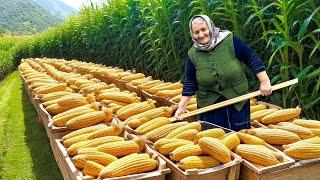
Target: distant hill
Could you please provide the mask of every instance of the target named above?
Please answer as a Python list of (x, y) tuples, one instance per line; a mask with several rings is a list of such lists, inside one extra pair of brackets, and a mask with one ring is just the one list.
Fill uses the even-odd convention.
[(63, 20), (67, 18), (68, 16), (73, 14), (77, 12), (77, 10), (59, 0), (33, 0), (40, 5), (46, 10), (53, 15)]
[(61, 20), (57, 18), (48, 12), (42, 7), (32, 0), (0, 0), (0, 30), (8, 30), (16, 34), (33, 34), (42, 31), (47, 28), (55, 25), (61, 22)]

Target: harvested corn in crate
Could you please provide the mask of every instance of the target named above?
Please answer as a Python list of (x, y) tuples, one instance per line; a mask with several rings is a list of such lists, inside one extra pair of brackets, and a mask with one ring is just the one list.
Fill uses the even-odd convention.
[[(199, 178), (209, 178), (218, 177), (224, 179), (228, 173), (221, 173), (240, 166), (239, 156), (233, 153), (218, 139), (212, 138), (215, 137), (220, 138), (225, 136), (225, 132), (222, 128), (213, 125), (211, 130), (207, 127), (209, 123), (203, 122), (193, 122), (191, 123), (185, 123), (181, 126), (173, 130), (165, 136), (163, 136), (153, 143), (152, 146), (168, 163), (169, 167), (173, 169), (172, 173), (170, 174), (170, 178), (187, 179), (191, 179), (195, 176)], [(206, 138), (211, 138), (214, 139), (214, 143), (211, 142), (211, 139), (207, 142)], [(231, 176), (236, 179), (237, 179), (237, 176)], [(216, 140), (217, 140), (219, 144), (215, 144)], [(203, 124), (206, 127), (202, 127)]]
[[(133, 179), (141, 177), (151, 177), (163, 176), (162, 179), (164, 179), (165, 174), (169, 173), (170, 169), (166, 169), (165, 162), (154, 153), (151, 149), (144, 145), (145, 141), (144, 137), (132, 139), (128, 139), (126, 135), (122, 133), (109, 131), (109, 133), (102, 137), (96, 137), (92, 139), (85, 139), (79, 140), (79, 137), (86, 134), (93, 134), (108, 126), (101, 124), (74, 131), (66, 135), (60, 140), (56, 140), (56, 145), (60, 154), (69, 154), (64, 158), (72, 161), (64, 161), (62, 164), (66, 164), (66, 168), (60, 170), (65, 171), (71, 171), (73, 167), (77, 168), (76, 172), (72, 171), (70, 174), (79, 176), (83, 178), (90, 176), (93, 178), (107, 178), (127, 176)], [(65, 142), (69, 140), (78, 137), (79, 141), (69, 146), (63, 147), (61, 141), (65, 146)]]

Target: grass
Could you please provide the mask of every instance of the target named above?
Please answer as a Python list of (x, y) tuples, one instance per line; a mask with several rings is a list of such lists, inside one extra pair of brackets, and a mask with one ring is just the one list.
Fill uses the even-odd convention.
[(44, 129), (36, 120), (37, 114), (29, 100), (17, 71), (15, 71), (7, 76), (0, 84), (0, 144), (0, 179), (8, 180), (15, 179), (63, 179), (55, 161), (50, 145), (49, 139), (48, 139)]

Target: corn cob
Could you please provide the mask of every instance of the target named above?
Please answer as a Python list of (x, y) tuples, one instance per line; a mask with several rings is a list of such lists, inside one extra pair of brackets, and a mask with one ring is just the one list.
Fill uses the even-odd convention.
[(267, 129), (258, 128), (254, 129), (249, 129), (244, 132), (258, 137), (262, 139), (266, 142), (270, 144), (276, 145), (280, 145), (293, 143), (298, 141), (301, 140), (299, 136), (294, 133), (285, 130), (279, 129)]
[(136, 103), (141, 101), (142, 100), (138, 97), (132, 94), (123, 92), (105, 92), (101, 94), (99, 94), (98, 98), (101, 100), (105, 99), (128, 103)]
[(70, 92), (60, 91), (56, 91), (58, 92), (49, 93), (44, 95), (44, 96), (40, 99), (44, 102), (52, 100), (57, 99), (66, 95), (72, 94)]
[(315, 137), (316, 136), (320, 136), (320, 129), (316, 128), (307, 128), (311, 130)]
[(197, 143), (200, 138), (205, 137), (209, 137), (218, 138), (224, 135), (225, 135), (225, 133), (223, 129), (219, 128), (212, 128), (214, 129), (210, 129), (199, 132), (196, 135), (196, 137), (194, 141)]
[(193, 111), (197, 109), (197, 104), (190, 104), (192, 105), (188, 105), (187, 108), (188, 111)]
[(155, 93), (163, 90), (173, 90), (182, 88), (184, 86), (179, 82), (175, 82), (177, 83), (169, 83), (162, 86), (156, 86), (149, 89), (148, 92), (152, 94), (157, 94)]
[(294, 158), (299, 159), (307, 159), (320, 158), (320, 144), (304, 143), (299, 144), (293, 145), (288, 148), (284, 150), (284, 153)]
[(182, 139), (169, 139), (163, 138), (158, 140), (152, 145), (157, 149), (158, 149), (162, 147), (164, 145), (169, 144), (175, 142), (182, 142), (193, 144), (192, 142), (190, 143), (190, 141)]
[(84, 84), (88, 83), (92, 83), (93, 81), (85, 79), (79, 79), (75, 81), (74, 86), (75, 84), (78, 88), (79, 87)]
[(65, 83), (58, 83), (56, 84), (52, 84), (44, 86), (39, 87), (34, 89), (35, 93), (38, 94), (46, 94), (59, 91), (63, 91), (67, 88), (67, 84)]
[(134, 115), (139, 114), (152, 109), (155, 109), (155, 101), (151, 100), (147, 100), (147, 101), (136, 103), (130, 104), (119, 109), (116, 114), (119, 119), (121, 120), (125, 120)]
[(189, 123), (185, 125), (174, 130), (167, 135), (166, 138), (173, 138), (179, 134), (186, 131), (187, 130), (192, 129), (196, 129), (197, 131), (201, 131), (201, 124), (198, 122), (193, 122)]
[(299, 116), (301, 112), (301, 110), (298, 106), (297, 108), (283, 109), (276, 111), (268, 115), (264, 116), (261, 120), (262, 123), (267, 124), (273, 124), (290, 120), (295, 118)]
[(166, 136), (167, 135), (172, 131), (177, 128), (187, 124), (187, 122), (176, 122), (178, 123), (173, 123), (165, 125), (148, 132), (148, 133), (145, 134), (145, 135), (149, 140), (154, 141), (155, 141)]
[(68, 92), (75, 93), (75, 91), (69, 87), (67, 87), (64, 91)]
[(83, 97), (83, 95), (76, 93), (72, 95), (69, 95), (62, 97), (58, 99), (57, 100), (57, 104), (61, 106), (70, 106), (74, 104), (77, 104), (79, 102), (81, 104), (85, 104), (86, 102), (88, 105), (88, 102), (87, 102), (85, 97)]
[(193, 141), (195, 139), (196, 135), (199, 131), (198, 131), (195, 129), (188, 129), (190, 130), (185, 130), (187, 131), (182, 132), (179, 134), (173, 137), (179, 139), (183, 139)]
[(135, 74), (129, 75), (121, 78), (121, 80), (127, 81), (131, 81), (139, 79), (145, 78), (145, 75), (141, 73), (137, 73)]
[(203, 169), (215, 167), (220, 165), (220, 162), (211, 156), (188, 156), (190, 157), (183, 158), (179, 163), (179, 168), (183, 169), (181, 170), (194, 169)]
[(99, 111), (93, 112), (86, 114), (81, 115), (71, 119), (72, 120), (67, 121), (66, 126), (69, 129), (79, 129), (85, 127), (91, 126), (102, 122), (110, 122), (112, 119), (112, 110), (110, 109), (106, 109), (103, 111)]
[(184, 158), (187, 157), (192, 156), (196, 156), (204, 154), (199, 146), (200, 145), (195, 145), (187, 144), (189, 145), (184, 145), (177, 148), (169, 154), (171, 160), (174, 161), (179, 161)]
[(55, 115), (61, 113), (62, 113), (78, 106), (73, 107), (71, 106), (59, 106), (59, 105), (55, 103), (56, 104), (52, 104), (45, 108), (50, 115)]
[[(112, 142), (123, 141), (124, 141), (124, 138), (116, 136), (105, 136), (107, 137), (95, 138), (97, 139), (88, 140), (86, 144), (83, 144), (82, 142), (81, 146), (75, 147), (78, 149), (73, 148), (76, 152), (77, 154), (81, 154), (80, 150), (81, 151), (82, 150), (82, 152), (82, 153), (89, 149), (94, 148), (100, 145)], [(96, 148), (95, 151), (99, 152)], [(70, 145), (69, 149), (70, 148), (72, 147)], [(70, 149), (70, 151), (73, 150), (71, 149)], [(86, 149), (87, 150), (84, 150), (82, 149)], [(69, 154), (71, 155), (73, 154)]]
[(37, 87), (45, 86), (55, 84), (57, 83), (53, 83), (49, 82), (50, 83), (46, 82), (36, 82), (31, 84), (28, 86), (32, 89), (39, 88)]
[(320, 137), (316, 137), (318, 136), (311, 138), (303, 140), (293, 143), (281, 146), (285, 149), (286, 149), (290, 147), (291, 146), (293, 146), (299, 144), (309, 143), (316, 144), (320, 144)]
[(81, 90), (84, 92), (89, 93), (93, 93), (98, 92), (105, 89), (108, 89), (107, 84), (102, 82), (103, 83), (93, 83), (93, 84), (86, 87), (83, 87)]
[(102, 103), (106, 105), (113, 104), (121, 105), (122, 106), (126, 106), (129, 104), (127, 103), (121, 102), (110, 100), (101, 100)]
[(151, 109), (142, 113), (132, 116), (126, 120), (128, 126), (132, 128), (136, 128), (150, 120), (159, 117), (169, 117), (172, 115), (173, 111), (171, 108), (167, 107), (158, 107), (160, 108)]
[(93, 154), (77, 155), (72, 158), (72, 160), (75, 165), (78, 169), (83, 169), (86, 163), (86, 161), (93, 161), (102, 165), (105, 166), (118, 159), (118, 158), (112, 155), (105, 153), (97, 155)]
[(80, 115), (90, 112), (92, 112), (99, 109), (99, 107), (97, 103), (93, 103), (91, 104), (82, 106), (75, 108), (69, 110), (54, 116), (52, 119), (53, 123), (53, 125), (61, 127), (61, 126), (65, 126), (65, 123), (69, 120)]
[(116, 125), (109, 126), (96, 131), (92, 132), (88, 138), (89, 139), (94, 139), (106, 136), (116, 136), (120, 135), (121, 132), (122, 134), (123, 129), (123, 125), (121, 124), (114, 124)]
[(177, 103), (181, 100), (181, 96), (183, 95), (179, 94), (175, 96), (170, 99), (172, 101)]
[(119, 157), (125, 156), (134, 153), (138, 153), (142, 151), (144, 147), (144, 141), (142, 140), (131, 140), (127, 141), (120, 141), (107, 143), (96, 147), (97, 150), (103, 152)]
[(252, 113), (256, 111), (261, 110), (267, 109), (267, 106), (263, 104), (257, 104), (259, 105), (250, 106), (250, 113)]
[(277, 125), (269, 125), (268, 127), (279, 129), (287, 130), (288, 131), (292, 132), (296, 134), (302, 139), (307, 139), (313, 137), (314, 135), (310, 129), (291, 123), (287, 122), (282, 122)]
[(202, 151), (206, 154), (208, 154), (215, 158), (222, 163), (227, 163), (231, 161), (231, 153), (229, 149), (219, 140), (215, 138), (207, 137), (203, 137), (199, 139), (198, 143)]
[(237, 147), (240, 143), (240, 139), (238, 137), (236, 133), (232, 133), (230, 134), (220, 141), (229, 149), (232, 150)]
[(107, 178), (123, 176), (134, 174), (147, 172), (155, 170), (158, 166), (159, 165), (158, 161), (154, 160), (155, 159), (150, 159), (149, 155), (145, 154), (132, 154), (122, 158), (111, 163), (103, 169), (99, 175), (99, 179)]
[(100, 172), (101, 172), (104, 167), (105, 166), (100, 165), (100, 164), (93, 161), (87, 161), (85, 165), (83, 170), (83, 174), (87, 176), (87, 175), (92, 176), (98, 176)]
[(164, 117), (160, 117), (156, 118), (143, 124), (136, 129), (135, 131), (137, 135), (147, 134), (146, 133), (148, 132), (165, 125), (168, 124), (170, 124), (170, 118)]
[(171, 98), (182, 93), (182, 89), (180, 88), (181, 89), (169, 90), (164, 90), (158, 91), (157, 90), (156, 95), (162, 97)]
[(92, 132), (103, 128), (107, 126), (104, 124), (99, 124), (97, 125), (96, 125), (84, 128), (77, 130), (65, 135), (65, 136), (62, 137), (62, 141), (64, 141), (73, 137), (84, 134), (90, 133)]
[(152, 81), (152, 77), (150, 76), (149, 76), (148, 77), (141, 79), (132, 80), (131, 83), (133, 86), (136, 86), (143, 83), (150, 81)]
[(126, 71), (117, 73), (119, 78), (117, 79), (121, 79), (121, 78), (126, 76), (133, 75), (133, 73), (128, 70)]
[(181, 146), (186, 145), (188, 144), (193, 145), (193, 142), (191, 141), (177, 141), (175, 142), (169, 143), (161, 146), (161, 148), (160, 146), (158, 150), (161, 154), (166, 155), (167, 155), (171, 152), (177, 148)]
[(143, 90), (148, 89), (157, 85), (161, 83), (163, 81), (157, 80), (151, 80), (153, 81), (149, 81), (138, 85), (137, 87), (140, 89), (145, 89)]
[(279, 163), (273, 151), (269, 149), (262, 145), (255, 145), (241, 144), (237, 146), (235, 150), (235, 153), (239, 155), (243, 158), (249, 161), (260, 165), (269, 166), (274, 165)]
[(252, 135), (239, 132), (237, 132), (237, 135), (241, 142), (245, 144), (251, 144), (260, 145), (264, 145), (266, 144), (265, 141), (258, 137)]
[(250, 118), (252, 121), (257, 120), (259, 122), (261, 122), (261, 119), (265, 116), (274, 112), (278, 110), (276, 109), (266, 109), (262, 110), (259, 110), (254, 112), (250, 114)]
[(82, 141), (88, 140), (88, 138), (90, 134), (91, 133), (86, 133), (84, 134), (78, 135), (74, 137), (68, 139), (64, 141), (63, 142), (64, 147), (67, 148), (68, 148), (72, 145)]
[(39, 83), (40, 82), (54, 83), (58, 82), (52, 79), (48, 79), (38, 78), (31, 78), (33, 79), (28, 79), (25, 81), (29, 84), (37, 82)]
[(320, 128), (320, 121), (314, 120), (313, 120), (297, 119), (293, 121), (293, 123), (304, 127), (311, 128)]

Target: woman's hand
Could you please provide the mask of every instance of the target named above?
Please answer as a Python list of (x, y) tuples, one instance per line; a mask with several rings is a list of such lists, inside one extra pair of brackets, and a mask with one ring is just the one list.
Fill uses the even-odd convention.
[(260, 82), (260, 86), (259, 90), (260, 88), (261, 94), (262, 96), (266, 96), (271, 95), (272, 91), (272, 87), (270, 81), (270, 80), (266, 72), (267, 71), (263, 71), (259, 73), (258, 72), (257, 76)]
[(182, 118), (180, 118), (180, 115), (184, 114), (186, 110), (185, 108), (181, 108), (179, 107), (175, 113), (174, 117), (180, 120), (182, 120)]
[(260, 88), (259, 88), (261, 92), (262, 96), (267, 96), (272, 94), (272, 87), (270, 81), (264, 81), (260, 82)]

